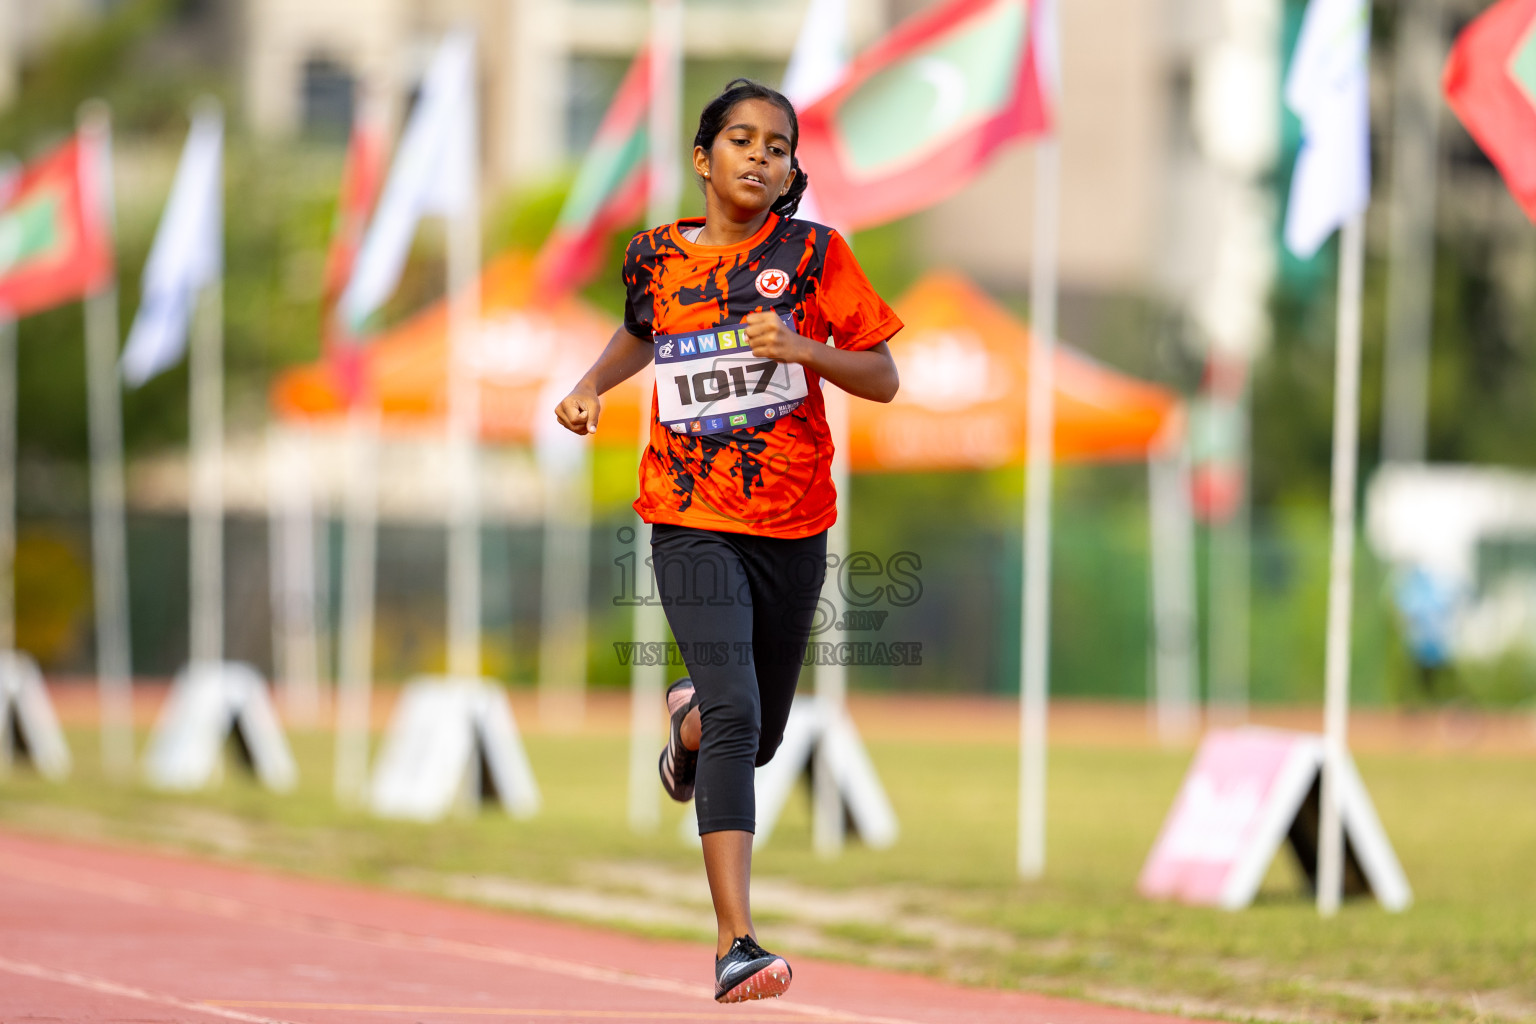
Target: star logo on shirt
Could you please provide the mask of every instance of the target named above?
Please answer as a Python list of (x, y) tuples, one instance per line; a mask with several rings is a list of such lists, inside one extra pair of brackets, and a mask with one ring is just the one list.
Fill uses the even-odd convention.
[(785, 271), (775, 268), (763, 270), (757, 277), (755, 283), (757, 289), (762, 296), (769, 299), (776, 299), (783, 294), (789, 283), (790, 277)]

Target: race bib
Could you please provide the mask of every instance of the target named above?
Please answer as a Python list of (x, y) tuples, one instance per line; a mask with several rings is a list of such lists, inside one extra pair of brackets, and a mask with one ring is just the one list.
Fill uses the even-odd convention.
[[(660, 423), (679, 434), (711, 434), (771, 423), (795, 410), (808, 394), (804, 369), (799, 363), (783, 363), (755, 356), (741, 335), (740, 323), (699, 332), (655, 337), (655, 370)], [(794, 328), (791, 319), (782, 317), (787, 327)]]

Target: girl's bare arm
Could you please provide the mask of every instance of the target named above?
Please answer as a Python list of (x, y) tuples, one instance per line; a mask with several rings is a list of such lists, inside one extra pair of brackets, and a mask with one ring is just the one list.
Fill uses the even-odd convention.
[(891, 402), (900, 386), (897, 369), (885, 342), (865, 350), (850, 351), (802, 337), (784, 325), (775, 313), (758, 312), (749, 315), (745, 320), (747, 338), (754, 354), (786, 362), (798, 362), (850, 394), (877, 402)]

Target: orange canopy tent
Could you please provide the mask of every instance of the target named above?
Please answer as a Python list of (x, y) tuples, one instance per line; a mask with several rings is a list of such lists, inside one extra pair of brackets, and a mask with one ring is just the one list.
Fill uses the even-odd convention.
[[(891, 403), (854, 402), (850, 417), (851, 467), (856, 471), (905, 471), (986, 468), (1023, 463), (1026, 451), (1027, 389), (1030, 336), (1029, 329), (959, 274), (936, 271), (924, 277), (893, 306), (906, 326), (889, 344), (902, 378), (899, 393)], [(1141, 460), (1177, 428), (1180, 404), (1172, 392), (1122, 374), (1066, 346), (1056, 347), (1054, 451), (1060, 460)]]
[[(889, 343), (902, 383), (892, 403), (851, 402), (849, 447), (851, 469), (865, 472), (987, 469), (1026, 462), (1028, 401), (1030, 330), (961, 276), (945, 271), (926, 275), (894, 305), (906, 327)], [(1163, 388), (1128, 377), (1064, 345), (1056, 345), (1054, 367), (1054, 449), (1057, 459), (1086, 461), (1145, 460), (1148, 465), (1152, 563), (1155, 709), (1160, 735), (1176, 736), (1187, 721), (1193, 686), (1194, 623), (1193, 545), (1188, 462), (1183, 449), (1184, 415), (1177, 396)]]
[[(572, 386), (602, 350), (613, 332), (613, 320), (575, 297), (552, 301), (533, 294), (529, 259), (516, 253), (499, 257), (485, 268), (481, 281), (483, 327), (470, 353), (481, 383), (482, 438), (489, 441), (530, 442), (541, 418), (553, 416), (553, 403), (547, 400), (546, 389)], [(447, 407), (448, 304), (442, 301), (367, 344), (361, 355), (362, 388), (379, 402), (384, 429), (432, 428), (443, 421)], [(341, 379), (334, 365), (324, 359), (283, 372), (272, 388), (269, 400), (280, 417), (287, 420), (318, 420), (345, 415), (346, 401)], [(639, 435), (641, 408), (649, 412), (649, 390), (638, 377), (603, 396), (600, 439), (632, 446)]]
[[(901, 390), (891, 404), (852, 402), (849, 447), (854, 471), (895, 471), (985, 468), (1022, 463), (1025, 449), (1029, 329), (964, 278), (946, 271), (926, 275), (894, 305), (906, 327), (890, 344), (901, 374)], [(511, 253), (490, 263), (481, 278), (483, 329), (471, 355), (481, 377), (482, 438), (493, 441), (530, 442), (539, 417), (551, 415), (544, 391), (574, 382), (612, 336), (612, 319), (576, 298), (551, 301), (533, 296), (527, 257)], [(1061, 460), (1144, 459), (1179, 415), (1179, 400), (1166, 390), (1119, 373), (1066, 346), (1057, 347), (1055, 450)], [(379, 401), (385, 429), (427, 428), (441, 422), (446, 409), (448, 306), (442, 301), (368, 344), (361, 356), (362, 387)], [(347, 410), (343, 386), (334, 365), (323, 360), (283, 372), (271, 390), (271, 405), (284, 420), (339, 418)], [(638, 435), (642, 410), (649, 411), (649, 379), (642, 373), (604, 396), (600, 438), (631, 446)]]

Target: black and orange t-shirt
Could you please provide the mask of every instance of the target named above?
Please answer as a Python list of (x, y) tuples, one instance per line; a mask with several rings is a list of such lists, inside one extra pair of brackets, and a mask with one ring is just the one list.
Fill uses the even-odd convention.
[[(903, 325), (874, 291), (841, 235), (825, 226), (770, 214), (759, 232), (734, 246), (702, 246), (684, 239), (680, 229), (703, 225), (701, 220), (675, 222), (635, 235), (627, 249), (622, 273), (626, 289), (625, 328), (643, 340), (738, 324), (755, 311), (772, 311), (791, 318), (799, 335), (850, 350), (867, 349), (891, 338)], [(645, 521), (781, 538), (801, 538), (826, 530), (836, 519), (836, 496), (829, 472), (833, 448), (818, 375), (806, 368), (807, 396), (792, 413), (772, 422), (714, 434), (677, 434), (660, 423), (655, 392), (652, 396), (650, 439), (639, 469), (640, 495), (633, 505)]]

